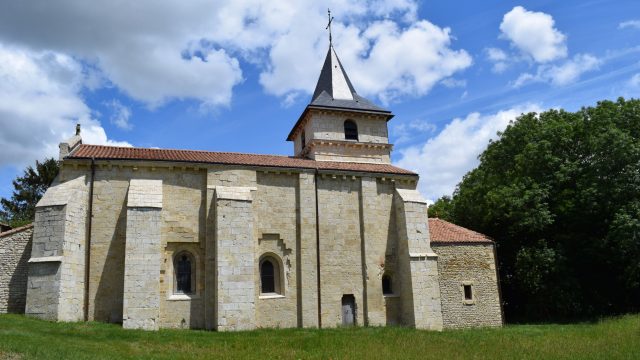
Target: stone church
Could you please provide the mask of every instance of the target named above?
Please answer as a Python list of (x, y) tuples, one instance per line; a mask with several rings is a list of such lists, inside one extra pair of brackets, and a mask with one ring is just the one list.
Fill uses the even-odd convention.
[[(0, 234), (0, 249), (19, 248), (11, 258), (14, 278), (23, 277), (23, 311), (29, 316), (60, 321), (99, 321), (121, 323), (126, 328), (155, 330), (161, 328), (195, 328), (229, 331), (271, 327), (318, 327), (399, 325), (431, 330), (476, 326), (501, 326), (502, 318), (494, 243), (485, 236), (437, 219), (427, 219), (427, 203), (416, 189), (419, 175), (391, 165), (387, 122), (395, 115), (358, 95), (331, 45), (311, 100), (292, 127), (286, 139), (293, 143), (293, 157), (204, 151), (112, 147), (83, 144), (79, 127), (74, 137), (60, 144), (61, 173), (37, 205), (36, 217), (30, 234), (13, 241), (16, 231)], [(9, 282), (2, 278), (1, 289)]]

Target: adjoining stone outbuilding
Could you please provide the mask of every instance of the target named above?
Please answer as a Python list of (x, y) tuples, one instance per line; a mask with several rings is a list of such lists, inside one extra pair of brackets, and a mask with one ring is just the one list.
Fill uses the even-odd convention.
[(31, 252), (33, 229), (33, 225), (29, 224), (15, 229), (10, 229), (7, 225), (8, 230), (0, 232), (0, 313), (24, 313), (25, 309), (28, 272), (28, 262)]
[[(426, 203), (417, 190), (418, 174), (391, 165), (387, 123), (394, 114), (357, 95), (334, 50), (330, 47), (312, 100), (295, 123), (287, 139), (293, 142), (293, 157), (182, 150), (123, 148), (82, 144), (80, 132), (60, 146), (61, 173), (36, 207), (25, 314), (41, 318), (65, 321), (93, 320), (122, 323), (125, 328), (200, 328), (227, 331), (271, 327), (315, 327), (400, 325), (433, 330), (464, 326), (500, 326), (501, 318), (495, 264), (491, 241), (471, 245), (468, 249), (456, 244), (431, 245)], [(475, 302), (462, 310), (455, 308), (456, 295), (449, 291), (453, 283), (459, 284), (465, 297), (465, 282), (471, 282)], [(456, 258), (464, 258), (464, 266), (457, 265)]]

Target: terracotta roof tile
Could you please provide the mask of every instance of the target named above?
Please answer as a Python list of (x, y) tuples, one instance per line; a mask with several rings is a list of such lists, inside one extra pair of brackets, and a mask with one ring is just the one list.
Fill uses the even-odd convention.
[(88, 159), (93, 158), (101, 160), (142, 160), (188, 162), (197, 163), (224, 164), (272, 167), (347, 171), (409, 175), (416, 175), (415, 173), (389, 164), (361, 163), (318, 161), (307, 159), (283, 156), (224, 152), (216, 152), (189, 150), (158, 149), (117, 147), (82, 144), (67, 157), (71, 159)]
[(33, 223), (31, 223), (26, 225), (8, 230), (4, 232), (0, 232), (0, 237), (3, 237), (16, 233), (32, 228), (34, 227)]
[(428, 218), (430, 239), (432, 243), (492, 243), (493, 241), (487, 236), (482, 234), (448, 222), (438, 218)]

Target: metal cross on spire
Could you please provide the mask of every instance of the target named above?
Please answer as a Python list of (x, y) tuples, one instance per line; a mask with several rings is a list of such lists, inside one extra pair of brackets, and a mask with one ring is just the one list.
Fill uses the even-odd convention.
[(329, 36), (330, 46), (332, 46), (332, 38), (331, 29), (331, 25), (333, 18), (331, 15), (330, 9), (328, 9), (328, 24), (326, 28), (324, 28), (329, 30)]

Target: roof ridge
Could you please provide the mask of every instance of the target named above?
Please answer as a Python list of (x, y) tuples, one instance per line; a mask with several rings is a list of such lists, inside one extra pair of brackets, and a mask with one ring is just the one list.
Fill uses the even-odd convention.
[(161, 151), (183, 151), (203, 153), (229, 154), (234, 155), (266, 156), (279, 157), (292, 159), (309, 160), (311, 159), (298, 158), (293, 156), (272, 154), (263, 154), (243, 152), (218, 151), (206, 150), (186, 149), (164, 148), (159, 148), (137, 147), (133, 146), (129, 147), (121, 146), (101, 145), (87, 144), (81, 144), (81, 146), (86, 146), (107, 148), (130, 149), (138, 150)]

